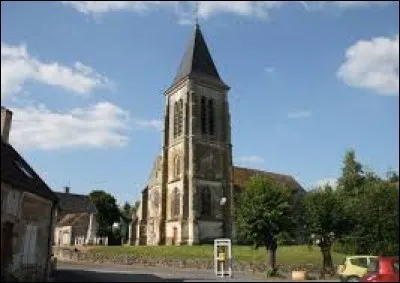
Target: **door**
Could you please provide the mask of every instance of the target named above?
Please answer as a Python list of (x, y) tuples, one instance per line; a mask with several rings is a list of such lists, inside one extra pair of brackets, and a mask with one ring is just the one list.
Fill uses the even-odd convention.
[(13, 224), (10, 222), (4, 222), (6, 223), (2, 223), (1, 246), (1, 268), (3, 269), (10, 261), (12, 257), (12, 238)]
[(178, 234), (177, 227), (173, 227), (173, 234), (172, 241), (172, 245), (175, 245), (176, 243)]

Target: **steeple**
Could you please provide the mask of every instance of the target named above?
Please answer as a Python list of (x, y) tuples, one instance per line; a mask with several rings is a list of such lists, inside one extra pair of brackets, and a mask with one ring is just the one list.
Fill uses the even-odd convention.
[(208, 76), (222, 82), (211, 56), (203, 36), (198, 23), (196, 22), (192, 38), (190, 40), (183, 58), (180, 65), (178, 72), (173, 82), (176, 83), (187, 76), (195, 74)]

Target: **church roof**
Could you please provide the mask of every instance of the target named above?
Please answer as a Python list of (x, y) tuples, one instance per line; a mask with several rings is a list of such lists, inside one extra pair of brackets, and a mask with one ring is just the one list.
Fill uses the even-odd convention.
[(286, 185), (290, 189), (294, 192), (306, 193), (302, 187), (292, 176), (283, 174), (276, 173), (253, 169), (237, 167), (235, 166), (233, 169), (233, 185), (240, 190), (245, 189), (249, 180), (254, 176), (264, 176), (269, 177), (273, 179)]
[(174, 84), (178, 82), (182, 79), (190, 75), (196, 74), (199, 75), (205, 75), (212, 78), (222, 82), (212, 58), (208, 48), (198, 24), (196, 24), (193, 34), (187, 47), (186, 51), (182, 60), (177, 74), (174, 80)]

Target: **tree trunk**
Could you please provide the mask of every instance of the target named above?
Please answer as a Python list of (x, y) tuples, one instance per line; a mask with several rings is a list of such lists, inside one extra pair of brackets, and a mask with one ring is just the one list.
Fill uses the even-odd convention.
[(267, 251), (268, 253), (267, 266), (272, 269), (276, 269), (276, 256), (277, 244), (275, 241), (270, 245), (266, 246)]
[(268, 252), (268, 267), (272, 268), (270, 269), (275, 269), (276, 267), (276, 249), (269, 249)]
[(331, 246), (321, 246), (321, 250), (323, 258), (323, 271), (324, 275), (325, 273), (334, 274), (334, 270), (333, 263), (331, 255)]

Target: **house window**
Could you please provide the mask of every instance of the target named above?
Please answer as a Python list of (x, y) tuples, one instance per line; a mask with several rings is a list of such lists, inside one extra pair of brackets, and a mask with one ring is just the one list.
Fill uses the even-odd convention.
[(201, 205), (202, 203), (201, 210), (201, 216), (209, 217), (212, 216), (211, 205), (211, 192), (209, 187), (204, 187), (201, 193)]
[(179, 216), (180, 212), (180, 194), (178, 188), (175, 187), (172, 193), (171, 200), (171, 218), (175, 218)]
[(214, 135), (215, 130), (214, 127), (215, 126), (214, 119), (214, 102), (211, 98), (208, 102), (208, 110), (209, 128), (209, 133), (210, 135)]
[(178, 104), (179, 103), (175, 102), (173, 111), (174, 113), (173, 120), (174, 118), (173, 127), (173, 134), (174, 138), (176, 138), (178, 134), (178, 113), (179, 109), (178, 108)]
[(183, 130), (183, 101), (181, 98), (179, 101), (179, 106), (178, 110), (179, 108), (178, 121), (178, 136), (180, 136), (182, 134)]
[(180, 160), (180, 156), (178, 155), (177, 155), (174, 160), (174, 175), (176, 178), (180, 176), (181, 172)]
[(203, 96), (201, 99), (201, 114), (200, 112), (201, 118), (201, 131), (204, 135), (206, 132), (206, 98)]

